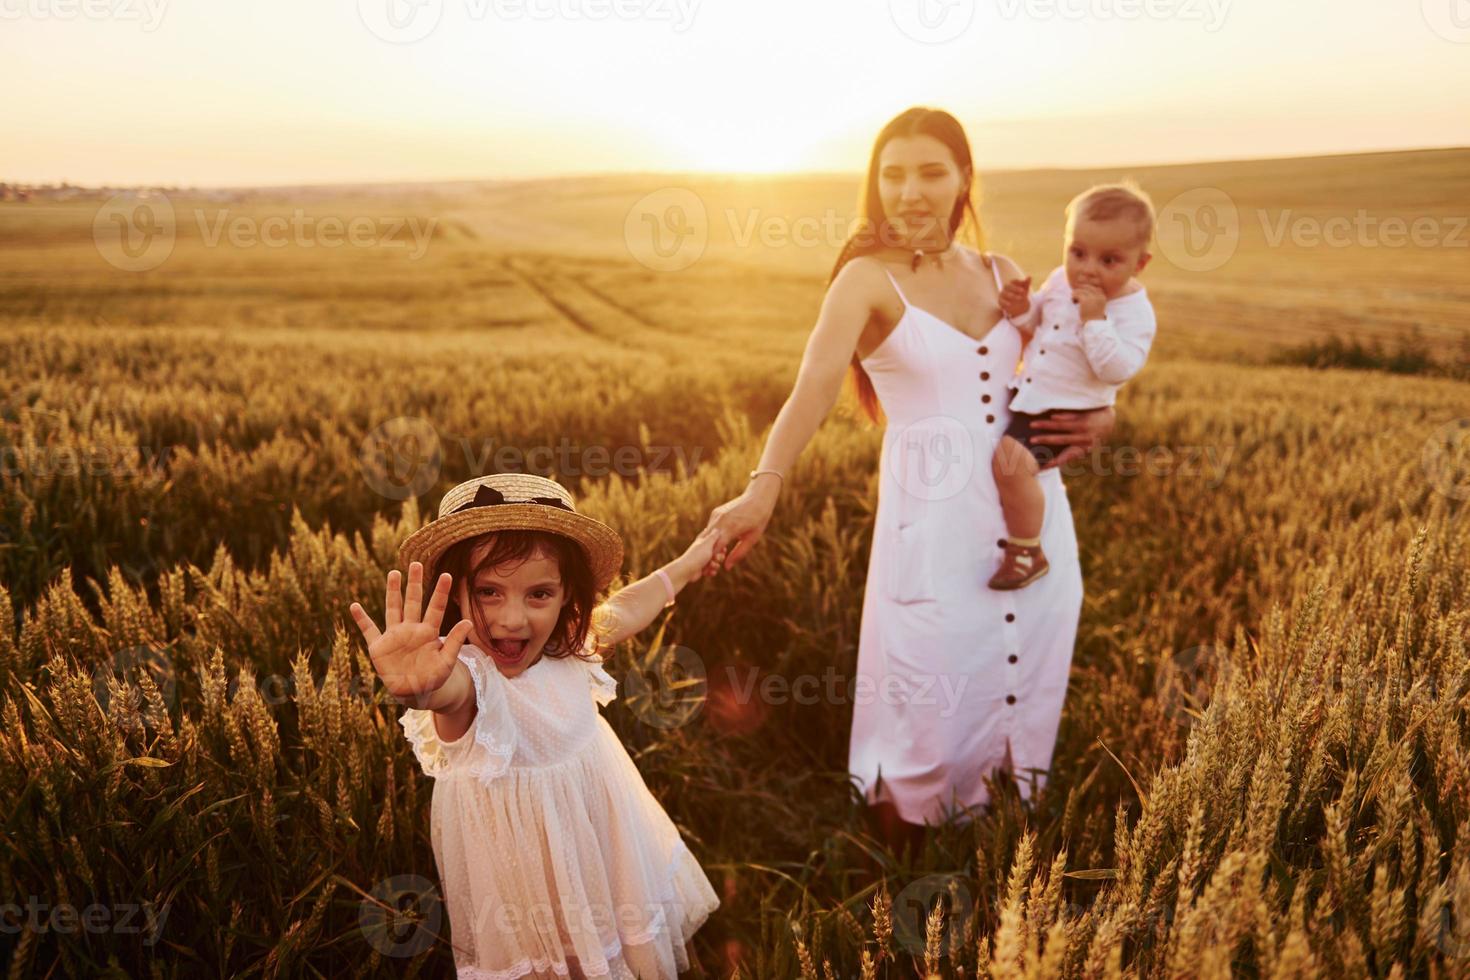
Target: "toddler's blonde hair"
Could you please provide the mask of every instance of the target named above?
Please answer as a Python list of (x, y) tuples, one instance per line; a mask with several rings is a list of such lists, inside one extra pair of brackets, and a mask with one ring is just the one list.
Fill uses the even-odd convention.
[(1066, 208), (1067, 224), (1069, 228), (1078, 217), (1096, 221), (1106, 221), (1123, 218), (1133, 221), (1139, 232), (1138, 242), (1147, 245), (1152, 239), (1156, 221), (1155, 211), (1151, 198), (1143, 189), (1131, 180), (1094, 185), (1073, 198)]

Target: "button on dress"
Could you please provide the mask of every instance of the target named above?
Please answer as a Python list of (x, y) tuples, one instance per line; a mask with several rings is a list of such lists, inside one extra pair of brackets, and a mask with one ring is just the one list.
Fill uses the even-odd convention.
[(720, 904), (710, 882), (598, 708), (616, 698), (616, 683), (600, 664), (573, 657), (543, 657), (516, 677), (505, 677), (482, 649), (466, 643), (457, 658), (470, 669), (478, 711), (467, 733), (450, 742), (438, 737), (432, 711), (408, 708), (398, 719), (425, 773), (435, 777), (430, 818), (431, 840), (447, 911), (458, 977), (479, 980), (608, 977), (618, 980), (672, 979), (690, 966), (684, 944)]
[[(1046, 503), (1041, 542), (1051, 566), (1049, 573), (1021, 590), (995, 591), (986, 585), (1001, 562), (1006, 529), (990, 461), (1009, 420), (1007, 384), (1021, 356), (1023, 336), (1004, 318), (979, 340), (909, 302), (889, 273), (906, 310), (879, 347), (862, 360), (887, 419), (881, 452), (878, 502), (861, 618), (849, 774), (868, 802), (892, 801), (903, 820), (933, 824), (989, 801), (983, 779), (1009, 760), (1024, 799), (1046, 784), (1066, 689), (1083, 594), (1071, 509), (1058, 468), (1039, 473)], [(991, 259), (998, 289), (1001, 283), (998, 265)]]

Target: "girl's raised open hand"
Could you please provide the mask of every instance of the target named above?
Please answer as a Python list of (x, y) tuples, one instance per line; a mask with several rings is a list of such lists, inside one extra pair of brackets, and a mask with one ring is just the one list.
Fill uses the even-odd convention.
[(460, 649), (472, 626), (470, 620), (461, 620), (441, 641), (439, 632), (453, 578), (447, 573), (440, 576), (426, 610), (422, 609), (422, 563), (415, 561), (410, 566), (406, 600), (400, 593), (400, 572), (394, 568), (387, 576), (385, 604), (386, 631), (380, 632), (361, 605), (354, 601), (349, 610), (368, 644), (368, 652), (386, 690), (398, 701), (408, 702), (424, 697), (442, 687), (453, 671)]

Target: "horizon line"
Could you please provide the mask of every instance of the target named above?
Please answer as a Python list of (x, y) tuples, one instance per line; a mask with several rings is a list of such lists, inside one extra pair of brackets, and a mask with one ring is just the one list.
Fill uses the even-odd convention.
[[(367, 180), (332, 180), (259, 184), (226, 183), (218, 184), (111, 183), (77, 184), (63, 178), (41, 181), (0, 178), (0, 183), (12, 186), (66, 186), (83, 190), (102, 188), (112, 189), (161, 188), (183, 191), (307, 190), (311, 189), (472, 184), (501, 184), (641, 177), (725, 177), (751, 179), (861, 177), (863, 170), (772, 170), (768, 171), (676, 170), (630, 170), (574, 171), (517, 176), (487, 177), (386, 178)], [(1080, 172), (1127, 169), (1166, 169), (1230, 163), (1264, 163), (1437, 152), (1470, 151), (1470, 143), (1469, 144), (1421, 145), (1265, 156), (1219, 157), (1079, 166), (1043, 164), (978, 169), (977, 173), (995, 175)]]

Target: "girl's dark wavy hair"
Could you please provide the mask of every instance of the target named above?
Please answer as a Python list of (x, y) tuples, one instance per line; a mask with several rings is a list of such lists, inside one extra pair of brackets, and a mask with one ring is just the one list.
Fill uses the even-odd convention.
[[(977, 251), (985, 252), (985, 235), (976, 207), (979, 202), (979, 178), (974, 166), (969, 142), (960, 123), (949, 112), (927, 107), (913, 107), (901, 113), (886, 124), (875, 139), (862, 191), (859, 198), (857, 229), (846, 241), (829, 276), (828, 286), (846, 263), (857, 257), (875, 252), (897, 237), (884, 212), (878, 182), (880, 156), (885, 145), (893, 138), (923, 135), (932, 137), (948, 147), (958, 167), (970, 171), (970, 180), (956, 199), (947, 223), (950, 240), (959, 240), (965, 230), (971, 231), (970, 238)], [(882, 410), (870, 378), (855, 351), (851, 363), (850, 377), (861, 409), (873, 424), (882, 424)], [(967, 225), (964, 220), (967, 214), (971, 220)]]
[[(554, 658), (573, 656), (591, 660), (598, 659), (596, 649), (584, 657), (582, 649), (590, 632), (596, 641), (601, 638), (599, 624), (594, 622), (594, 611), (597, 607), (597, 592), (587, 554), (578, 543), (566, 536), (545, 531), (516, 529), (488, 532), (456, 542), (439, 556), (425, 582), (434, 583), (446, 571), (453, 577), (453, 583), (443, 622), (451, 626), (463, 619), (470, 619), (481, 637), (489, 638), (490, 630), (481, 615), (479, 604), (471, 601), (467, 616), (459, 607), (457, 595), (459, 582), (468, 583), (472, 600), (474, 582), (482, 571), (507, 563), (516, 563), (543, 554), (556, 562), (563, 587), (569, 598), (562, 608), (543, 655)], [(471, 557), (476, 547), (483, 543), (489, 544), (484, 554), (471, 566)]]

